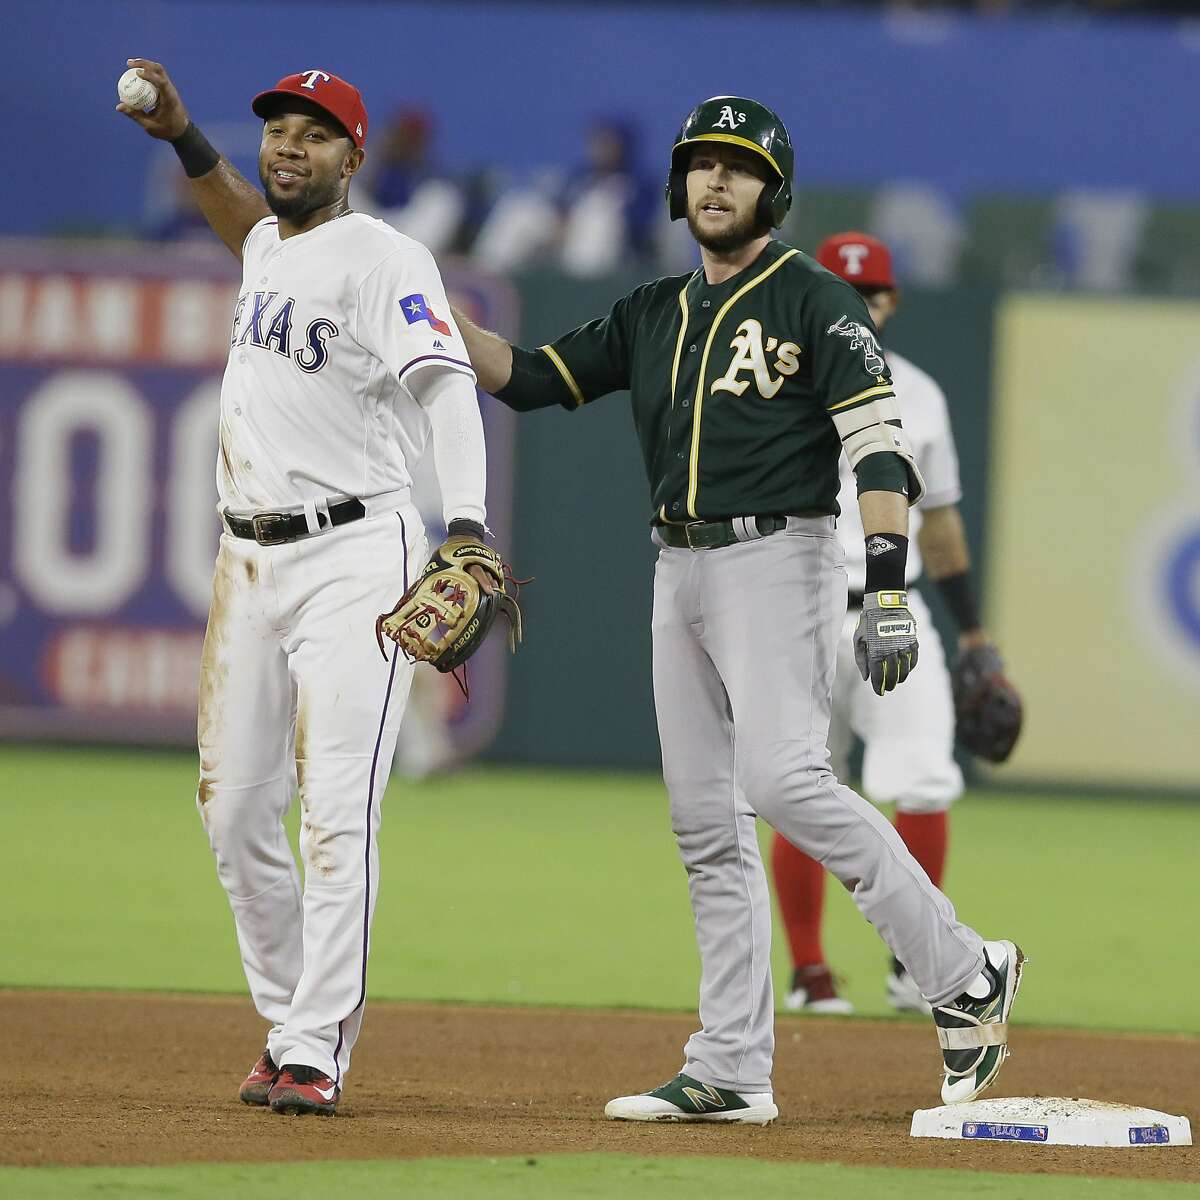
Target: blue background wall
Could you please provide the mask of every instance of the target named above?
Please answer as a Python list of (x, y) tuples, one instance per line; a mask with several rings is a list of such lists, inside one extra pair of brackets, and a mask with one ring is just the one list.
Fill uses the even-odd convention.
[(158, 58), (172, 71), (196, 119), (207, 128), (247, 121), (249, 97), (287, 72), (322, 66), (357, 81), (377, 122), (394, 104), (420, 102), (437, 114), (445, 162), (463, 167), (497, 161), (519, 169), (576, 160), (582, 124), (595, 112), (624, 113), (644, 122), (650, 163), (658, 164), (682, 115), (696, 100), (717, 92), (750, 92), (781, 110), (793, 130), (801, 178), (869, 185), (884, 179), (934, 180), (959, 195), (981, 190), (1044, 191), (1066, 186), (1126, 187), (1183, 200), (1200, 196), (1200, 160), (1183, 138), (1200, 64), (1200, 38), (1175, 23), (1022, 20), (720, 7), (653, 9), (630, 5), (312, 3), (62, 0), (49, 5), (4, 5), (5, 70), (0, 79), (10, 174), (0, 204), (0, 232), (41, 232), (84, 220), (98, 225), (135, 223), (151, 154), (164, 153), (114, 113), (115, 83), (130, 54)]

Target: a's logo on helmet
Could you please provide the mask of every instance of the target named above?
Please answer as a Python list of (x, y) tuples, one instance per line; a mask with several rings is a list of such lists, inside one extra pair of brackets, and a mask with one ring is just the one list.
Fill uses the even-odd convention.
[(719, 117), (713, 128), (721, 128), (725, 127), (734, 130), (746, 121), (746, 114), (742, 112), (735, 112), (730, 105), (722, 106)]
[(863, 263), (869, 254), (869, 247), (860, 243), (848, 243), (838, 247), (838, 254), (844, 265), (846, 274), (850, 276), (857, 276), (863, 274)]

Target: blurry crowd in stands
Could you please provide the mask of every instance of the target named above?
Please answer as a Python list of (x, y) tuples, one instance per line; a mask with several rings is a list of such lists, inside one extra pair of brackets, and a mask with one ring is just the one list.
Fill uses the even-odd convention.
[[(597, 118), (586, 128), (577, 163), (522, 175), (492, 167), (461, 173), (443, 168), (435, 149), (436, 128), (427, 112), (416, 108), (397, 111), (373, 137), (367, 162), (352, 194), (353, 207), (380, 217), (440, 255), (462, 255), (499, 274), (548, 265), (586, 279), (626, 269), (662, 275), (692, 270), (697, 254), (684, 222), (670, 223), (662, 197), (663, 171), (646, 167), (634, 123), (613, 117)], [(1076, 190), (1049, 196), (982, 196), (959, 201), (924, 183), (893, 182), (866, 189), (836, 189), (800, 181), (783, 240), (807, 249), (837, 229), (862, 228), (882, 237), (893, 247), (901, 277), (914, 285), (947, 286), (962, 278), (986, 279), (1004, 286), (1200, 292), (1200, 207), (1157, 204), (1137, 193)], [(162, 241), (212, 237), (172, 156), (161, 156), (150, 181), (146, 233)], [(231, 129), (222, 145), (240, 144), (231, 157), (245, 170), (253, 171), (258, 129)]]
[[(426, 111), (416, 108), (399, 110), (373, 138), (367, 161), (353, 188), (352, 207), (378, 217), (426, 245), (433, 253), (464, 255), (497, 272), (508, 272), (535, 265), (557, 265), (578, 276), (600, 276), (626, 265), (660, 262), (662, 226), (661, 180), (641, 166), (635, 126), (618, 118), (598, 118), (588, 126), (578, 162), (566, 167), (547, 167), (526, 176), (491, 167), (460, 173), (444, 169), (436, 156), (434, 123)], [(150, 214), (146, 231), (153, 239), (176, 240), (207, 235), (207, 227), (193, 200), (187, 180), (167, 162), (151, 183)]]
[[(1200, 16), (1200, 0), (853, 0), (854, 5), (864, 7), (882, 7), (897, 11), (955, 11), (1002, 15), (1009, 14), (1052, 14), (1155, 15)], [(798, 0), (808, 7), (831, 8), (848, 8), (847, 0)], [(797, 0), (773, 0), (781, 4), (794, 4)], [(757, 3), (762, 0), (740, 0)]]

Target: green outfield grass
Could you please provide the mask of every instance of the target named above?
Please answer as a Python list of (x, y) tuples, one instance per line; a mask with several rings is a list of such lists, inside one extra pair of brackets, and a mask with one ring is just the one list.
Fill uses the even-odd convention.
[[(691, 1009), (695, 1002), (697, 963), (683, 871), (675, 854), (660, 780), (646, 775), (473, 768), (446, 780), (391, 787), (384, 806), (382, 886), (376, 919), (370, 986), (375, 997)], [(6, 900), (0, 907), (0, 984), (241, 992), (244, 988), (230, 916), (194, 806), (194, 757), (185, 754), (0, 747), (0, 841), (8, 852)], [(1200, 844), (1200, 804), (1140, 797), (1127, 801), (977, 793), (954, 811), (948, 887), (963, 917), (987, 934), (1018, 939), (1033, 959), (1022, 996), (1022, 1021), (1060, 1025), (1200, 1033), (1200, 966), (1183, 948), (1195, 913), (1195, 847)], [(827, 953), (861, 1013), (883, 1014), (884, 950), (840, 888), (829, 887)], [(776, 941), (777, 989), (785, 983), (782, 937)]]
[(496, 1159), (431, 1159), (400, 1162), (354, 1162), (216, 1166), (195, 1164), (164, 1168), (0, 1168), (0, 1194), (31, 1200), (80, 1200), (92, 1197), (144, 1197), (156, 1200), (242, 1200), (270, 1194), (354, 1196), (356, 1200), (459, 1200), (613, 1200), (617, 1197), (692, 1200), (698, 1195), (752, 1196), (757, 1200), (837, 1197), (842, 1200), (952, 1200), (969, 1195), (973, 1200), (1166, 1200), (1196, 1193), (1190, 1184), (1040, 1175), (1010, 1175), (952, 1170), (913, 1171), (828, 1165), (764, 1163), (742, 1158), (638, 1158), (616, 1155), (566, 1155)]

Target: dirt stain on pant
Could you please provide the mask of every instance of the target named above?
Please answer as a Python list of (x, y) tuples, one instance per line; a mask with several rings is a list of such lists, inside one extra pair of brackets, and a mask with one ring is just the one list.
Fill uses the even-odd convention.
[(332, 878), (335, 872), (335, 864), (331, 849), (333, 835), (314, 822), (308, 787), (308, 747), (310, 738), (309, 707), (303, 690), (298, 694), (295, 736), (295, 759), (297, 787), (302, 816), (301, 827), (301, 852), (306, 872), (326, 880)]

